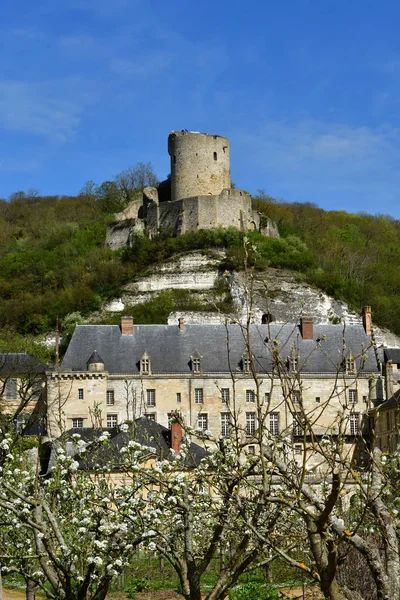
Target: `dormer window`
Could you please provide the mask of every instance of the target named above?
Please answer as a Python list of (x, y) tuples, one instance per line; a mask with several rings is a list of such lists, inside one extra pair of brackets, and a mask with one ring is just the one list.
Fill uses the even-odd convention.
[(295, 348), (293, 346), (291, 349), (290, 355), (288, 358), (288, 365), (290, 373), (296, 373), (298, 370), (298, 366), (299, 362), (298, 355)]
[(355, 374), (356, 367), (355, 360), (351, 352), (351, 350), (349, 354), (346, 358), (345, 361), (345, 371), (347, 375)]
[(251, 369), (251, 358), (249, 354), (247, 352), (242, 355), (242, 368), (244, 373), (250, 373)]
[(141, 375), (150, 375), (151, 373), (151, 363), (150, 356), (149, 356), (146, 351), (142, 356), (140, 362), (140, 371)]
[(191, 358), (191, 363), (192, 373), (201, 373), (201, 362), (202, 358), (198, 351), (196, 350)]

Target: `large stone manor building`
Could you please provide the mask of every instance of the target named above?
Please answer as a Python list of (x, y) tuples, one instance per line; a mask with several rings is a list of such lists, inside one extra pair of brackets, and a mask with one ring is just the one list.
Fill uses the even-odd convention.
[(383, 354), (373, 343), (369, 310), (364, 313), (364, 325), (317, 324), (309, 317), (303, 317), (298, 324), (255, 324), (250, 327), (250, 351), (245, 330), (239, 324), (199, 325), (185, 324), (181, 318), (176, 325), (135, 325), (130, 317), (123, 317), (121, 325), (87, 325), (77, 326), (61, 366), (48, 374), (48, 432), (51, 437), (57, 437), (61, 430), (96, 425), (113, 428), (126, 421), (130, 422), (144, 415), (168, 428), (173, 413), (178, 410), (186, 424), (201, 430), (208, 430), (218, 438), (229, 435), (234, 420), (238, 424), (252, 451), (252, 438), (257, 426), (257, 398), (261, 399), (267, 413), (266, 427), (275, 434), (292, 439), (297, 454), (302, 455), (305, 446), (300, 414), (314, 421), (313, 433), (319, 437), (338, 435), (339, 418), (346, 417), (346, 436), (349, 455), (355, 451), (357, 439), (368, 432), (368, 411), (385, 400), (385, 385), (382, 367)]

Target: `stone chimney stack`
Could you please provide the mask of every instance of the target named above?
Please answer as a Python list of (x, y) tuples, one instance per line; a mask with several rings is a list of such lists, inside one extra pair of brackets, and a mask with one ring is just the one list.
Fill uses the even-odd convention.
[(389, 360), (386, 364), (386, 399), (390, 399), (393, 395), (394, 391), (393, 368), (393, 364), (391, 360)]
[(179, 330), (182, 331), (184, 330), (184, 320), (183, 318), (179, 318)]
[(133, 317), (129, 316), (122, 316), (121, 319), (121, 334), (124, 335), (132, 335), (134, 330), (134, 326)]
[(181, 423), (179, 418), (173, 418), (171, 425), (171, 448), (175, 455), (180, 454), (181, 446), (183, 438), (183, 432)]
[(371, 306), (365, 306), (364, 308), (363, 306), (362, 316), (363, 324), (366, 334), (370, 336), (372, 333), (372, 315)]
[(306, 315), (300, 318), (300, 327), (301, 333), (303, 340), (313, 340), (313, 319), (310, 315)]

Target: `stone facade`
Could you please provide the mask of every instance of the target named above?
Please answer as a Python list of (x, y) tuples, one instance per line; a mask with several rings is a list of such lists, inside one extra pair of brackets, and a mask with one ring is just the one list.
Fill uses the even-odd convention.
[(218, 196), (222, 190), (231, 188), (230, 173), (230, 152), (228, 139), (217, 135), (209, 135), (204, 133), (183, 131), (171, 131), (168, 140), (168, 150), (171, 160), (171, 201), (174, 201), (197, 196), (212, 195)]
[[(113, 250), (130, 244), (134, 235), (146, 232), (151, 238), (161, 232), (174, 236), (203, 229), (234, 227), (243, 231), (258, 231), (270, 237), (280, 237), (276, 225), (270, 220), (261, 221), (260, 214), (252, 209), (250, 195), (242, 190), (231, 189), (229, 143), (227, 139), (221, 136), (187, 131), (178, 132), (174, 131), (169, 135), (168, 148), (171, 160), (171, 174), (170, 185), (161, 184), (159, 189), (148, 187), (144, 189), (142, 201), (135, 200), (122, 212), (117, 215), (115, 221), (108, 226), (106, 242)], [(158, 193), (169, 187), (170, 191), (169, 195)]]
[[(170, 414), (179, 410), (185, 423), (195, 428), (208, 429), (217, 437), (226, 435), (228, 424), (235, 420), (246, 437), (248, 445), (252, 445), (252, 426), (257, 420), (257, 396), (268, 414), (265, 424), (284, 440), (291, 440), (293, 450), (301, 459), (308, 450), (308, 441), (301, 430), (294, 428), (295, 415), (301, 409), (313, 423), (313, 434), (319, 438), (338, 436), (341, 419), (347, 419), (345, 442), (349, 460), (363, 447), (362, 436), (368, 434), (368, 411), (385, 399), (380, 360), (376, 361), (373, 346), (364, 352), (369, 355), (364, 367), (355, 360), (353, 372), (342, 369), (343, 361), (333, 365), (341, 349), (336, 342), (342, 339), (342, 325), (313, 326), (311, 319), (299, 326), (294, 325), (290, 340), (296, 340), (305, 363), (299, 366), (300, 376), (289, 372), (285, 385), (267, 366), (254, 376), (247, 371), (240, 357), (243, 353), (243, 339), (235, 326), (231, 326), (230, 370), (221, 349), (225, 347), (228, 353), (229, 340), (222, 325), (191, 326), (182, 323), (166, 326), (134, 326), (127, 317), (120, 331), (114, 326), (80, 326), (72, 341), (61, 368), (49, 374), (49, 409), (48, 424), (50, 436), (57, 437), (62, 429), (91, 426), (95, 423), (104, 427), (130, 422), (144, 415), (168, 428)], [(361, 324), (346, 329), (347, 348), (353, 347), (354, 357), (358, 346), (368, 347), (368, 338)], [(83, 359), (95, 342), (106, 362), (93, 365), (87, 355), (87, 369), (82, 368)], [(263, 339), (273, 324), (253, 328), (253, 333)], [(288, 326), (276, 325), (276, 331), (281, 336), (283, 347), (289, 331)], [(289, 355), (293, 346), (291, 342), (281, 353)], [(318, 341), (325, 330), (327, 343)], [(311, 347), (321, 354), (318, 360), (312, 352)], [(362, 463), (364, 456), (360, 451), (356, 459)], [(300, 399), (293, 393), (293, 389), (299, 389)], [(311, 452), (309, 458), (311, 468), (314, 458)], [(263, 361), (257, 349), (257, 361)]]

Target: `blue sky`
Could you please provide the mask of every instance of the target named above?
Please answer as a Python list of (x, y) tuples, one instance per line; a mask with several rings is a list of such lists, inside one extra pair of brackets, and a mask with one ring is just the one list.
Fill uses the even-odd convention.
[(5, 0), (0, 9), (0, 197), (7, 198), (13, 191), (37, 188), (43, 194), (77, 194), (88, 179), (100, 183), (139, 161), (151, 161), (160, 179), (169, 173), (167, 138), (170, 129), (188, 129), (224, 135), (230, 139), (232, 180), (240, 187), (253, 193), (260, 188), (278, 199), (313, 202), (326, 209), (389, 214), (400, 219), (400, 103), (400, 3), (396, 0), (282, 0), (278, 1), (204, 0), (15, 0)]

